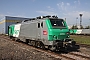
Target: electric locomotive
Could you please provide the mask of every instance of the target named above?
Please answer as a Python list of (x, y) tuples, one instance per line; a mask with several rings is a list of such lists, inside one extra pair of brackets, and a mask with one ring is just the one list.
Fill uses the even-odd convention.
[(64, 49), (72, 48), (79, 49), (79, 45), (76, 45), (76, 43), (72, 38), (71, 40), (69, 35), (70, 31), (67, 26), (66, 21), (62, 19), (57, 17), (58, 16), (41, 16), (39, 17), (33, 18), (26, 20), (22, 21), (21, 23), (10, 25), (8, 31), (9, 33), (7, 34), (11, 37), (9, 38), (14, 38), (16, 40), (20, 40), (36, 47), (39, 47), (45, 49), (43, 48), (47, 48), (53, 51)]

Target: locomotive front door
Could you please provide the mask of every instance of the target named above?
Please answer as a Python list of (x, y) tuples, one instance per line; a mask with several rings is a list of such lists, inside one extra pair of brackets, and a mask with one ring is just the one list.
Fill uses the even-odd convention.
[(38, 23), (38, 27), (37, 36), (38, 34), (37, 38), (40, 39), (41, 39), (41, 29), (40, 25), (41, 25), (39, 21)]

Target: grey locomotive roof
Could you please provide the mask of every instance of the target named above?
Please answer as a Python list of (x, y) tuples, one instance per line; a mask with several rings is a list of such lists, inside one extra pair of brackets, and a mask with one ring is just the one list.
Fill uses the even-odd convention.
[(46, 18), (38, 19), (35, 18), (31, 19), (23, 20), (23, 22), (25, 22), (33, 20), (41, 20), (52, 19), (62, 19), (60, 18)]

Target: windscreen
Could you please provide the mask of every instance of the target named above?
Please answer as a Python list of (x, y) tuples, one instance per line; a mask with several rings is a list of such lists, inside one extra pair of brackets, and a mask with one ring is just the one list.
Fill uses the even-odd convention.
[(65, 27), (65, 25), (63, 19), (50, 19), (50, 20), (52, 27)]

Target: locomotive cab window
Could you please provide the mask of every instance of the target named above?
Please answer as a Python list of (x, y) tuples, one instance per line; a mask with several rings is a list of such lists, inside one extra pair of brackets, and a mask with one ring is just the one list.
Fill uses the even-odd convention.
[(38, 23), (38, 28), (40, 28), (40, 23)]
[(50, 19), (50, 20), (52, 27), (53, 27), (57, 28), (56, 27), (60, 28), (63, 27), (61, 28), (65, 27), (65, 25), (63, 19)]
[(41, 26), (43, 29), (43, 23), (42, 21)]

